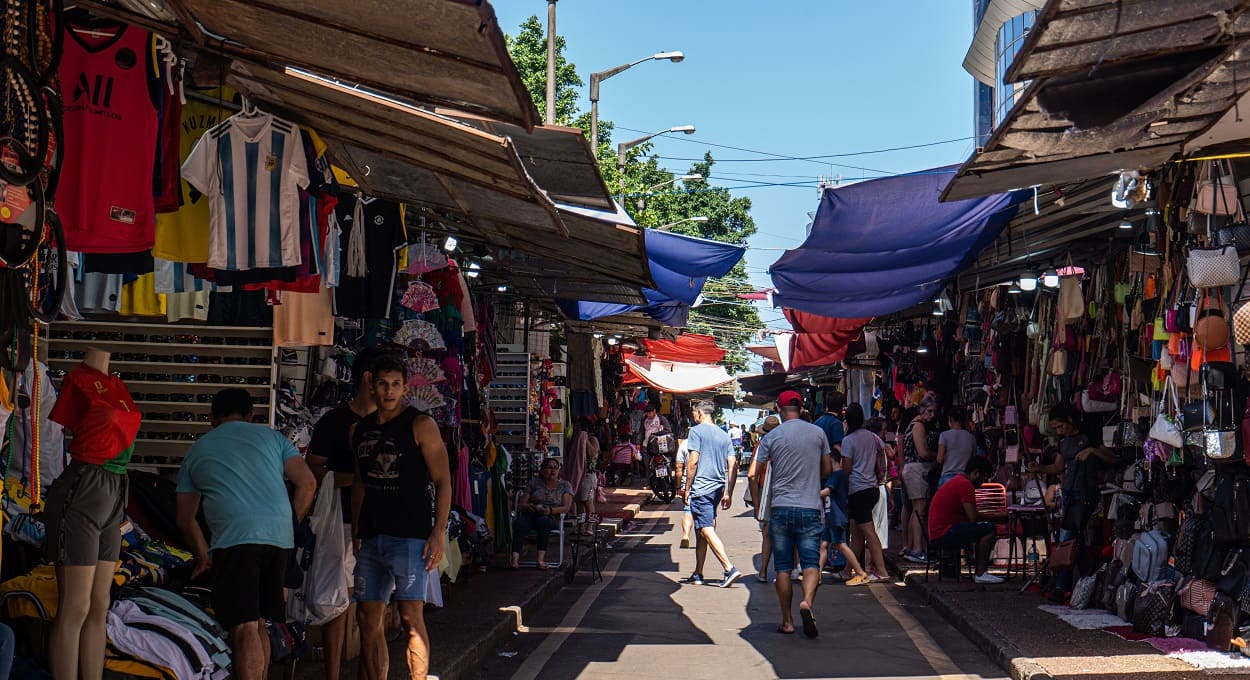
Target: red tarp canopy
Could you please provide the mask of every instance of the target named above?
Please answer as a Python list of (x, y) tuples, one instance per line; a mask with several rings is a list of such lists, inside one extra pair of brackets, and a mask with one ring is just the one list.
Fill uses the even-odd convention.
[(873, 319), (869, 318), (844, 319), (825, 317), (792, 309), (783, 309), (783, 313), (795, 330), (791, 353), (789, 370), (833, 364), (845, 359), (849, 346), (861, 337), (863, 328)]
[(713, 336), (694, 334), (684, 334), (679, 336), (674, 340), (652, 340), (646, 339), (642, 341), (650, 357), (659, 360), (691, 363), (714, 364), (721, 362), (726, 355), (726, 351), (718, 346)]
[(625, 359), (627, 374), (624, 384), (629, 384), (631, 374), (650, 386), (667, 393), (678, 394), (686, 394), (707, 391), (733, 381), (733, 377), (728, 374), (723, 366), (718, 364), (692, 363), (657, 360), (648, 357), (633, 356)]

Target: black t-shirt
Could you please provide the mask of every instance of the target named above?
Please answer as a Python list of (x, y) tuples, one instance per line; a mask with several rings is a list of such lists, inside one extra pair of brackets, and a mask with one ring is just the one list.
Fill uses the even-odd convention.
[[(337, 473), (353, 474), (354, 470), (354, 463), (349, 435), (350, 428), (362, 419), (350, 406), (346, 401), (323, 415), (315, 425), (307, 453), (327, 459), (327, 469)], [(342, 492), (342, 500), (344, 523), (351, 523), (351, 487), (343, 487)]]
[(433, 497), (430, 491), (431, 477), (419, 444), (413, 435), (413, 423), (421, 414), (416, 408), (410, 407), (384, 424), (378, 424), (376, 412), (358, 422), (353, 442), (360, 482), (365, 486), (365, 495), (357, 534), (361, 539), (380, 535), (403, 538), (428, 539), (432, 532), (434, 517)]
[(397, 249), (406, 242), (399, 203), (364, 197), (362, 211), (366, 229), (364, 247), (368, 273), (363, 277), (349, 276), (347, 267), (351, 234), (359, 226), (355, 224), (356, 195), (352, 193), (342, 192), (334, 211), (341, 230), (340, 241), (342, 273), (335, 295), (336, 313), (340, 316), (369, 319), (386, 319), (390, 317), (397, 262)]

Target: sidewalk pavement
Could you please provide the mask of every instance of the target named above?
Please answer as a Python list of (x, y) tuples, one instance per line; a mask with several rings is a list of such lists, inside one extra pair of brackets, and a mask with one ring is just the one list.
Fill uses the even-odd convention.
[(1035, 588), (1020, 594), (1023, 579), (1016, 573), (1005, 585), (983, 586), (973, 584), (965, 575), (958, 583), (950, 577), (939, 581), (936, 568), (926, 578), (923, 566), (903, 561), (892, 549), (886, 555), (890, 568), (907, 586), (920, 592), (931, 606), (994, 660), (1016, 680), (1110, 680), (1117, 678), (1156, 680), (1176, 680), (1213, 677), (1246, 677), (1213, 670), (1200, 670), (1180, 660), (1166, 656), (1145, 642), (1132, 642), (1100, 629), (1080, 630), (1052, 615), (1038, 609), (1039, 605), (1050, 604)]
[[(506, 556), (504, 551), (499, 551), (486, 571), (465, 570), (457, 582), (444, 587), (444, 608), (426, 608), (426, 620), (431, 646), (430, 676), (445, 680), (458, 680), (469, 676), (482, 661), (506, 640), (516, 633), (518, 621), (515, 613), (500, 611), (505, 607), (520, 607), (522, 625), (531, 617), (565, 585), (566, 569), (510, 571), (504, 568)], [(624, 531), (652, 494), (648, 489), (617, 488), (606, 490), (607, 502), (595, 508), (603, 517), (600, 553), (600, 565), (607, 561), (606, 551), (617, 534)], [(300, 661), (291, 680), (323, 680), (325, 666), (319, 661)], [(390, 644), (392, 676), (404, 678), (406, 671), (404, 653), (405, 643), (402, 638)], [(584, 552), (575, 578), (589, 578), (586, 568), (589, 551)], [(353, 677), (358, 665), (358, 660), (343, 663), (343, 677)], [(570, 554), (566, 546), (566, 561)]]

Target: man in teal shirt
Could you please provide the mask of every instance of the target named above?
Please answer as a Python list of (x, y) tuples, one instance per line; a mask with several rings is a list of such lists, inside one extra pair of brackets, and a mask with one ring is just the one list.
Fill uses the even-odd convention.
[[(253, 406), (250, 395), (243, 389), (229, 387), (215, 395), (210, 412), (214, 428), (199, 439), (189, 450), (180, 469), (177, 491), (177, 522), (197, 561), (193, 578), (211, 569), (213, 587), (212, 604), (217, 619), (230, 633), (233, 656), (233, 676), (246, 680), (261, 680), (269, 666), (269, 644), (265, 620), (282, 621), (285, 617), (283, 588), (289, 550), (294, 546), (294, 526), (311, 511), (317, 481), (298, 451), (282, 434), (266, 426), (252, 423)], [(212, 553), (196, 520), (201, 503), (212, 538)], [(291, 481), (295, 489), (293, 504), (288, 500), (284, 479)]]

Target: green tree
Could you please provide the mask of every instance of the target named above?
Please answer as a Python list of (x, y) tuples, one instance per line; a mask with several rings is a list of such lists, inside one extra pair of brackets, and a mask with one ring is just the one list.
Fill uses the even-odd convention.
[[(546, 30), (537, 16), (531, 16), (522, 23), (516, 36), (505, 36), (508, 49), (539, 113), (546, 111), (547, 52)], [(585, 85), (574, 65), (567, 60), (564, 55), (566, 45), (564, 37), (556, 35), (556, 124), (572, 126), (578, 114), (577, 99), (577, 88)]]
[[(699, 174), (706, 180), (675, 182), (675, 174), (661, 167), (650, 142), (628, 150), (623, 174), (619, 169), (616, 150), (612, 143), (613, 123), (601, 118), (595, 151), (605, 182), (640, 226), (654, 228), (680, 222), (688, 217), (706, 216), (707, 223), (683, 222), (670, 228), (674, 232), (743, 246), (756, 231), (749, 198), (732, 196), (728, 189), (708, 182), (715, 161), (709, 152), (683, 175)], [(703, 302), (691, 310), (689, 330), (716, 336), (718, 343), (729, 351), (724, 364), (732, 371), (746, 370), (748, 357), (744, 348), (757, 328), (762, 328), (756, 308), (734, 296), (752, 290), (742, 261), (726, 276), (706, 282)], [(508, 38), (508, 47), (525, 84), (540, 111), (545, 110), (546, 64), (546, 37), (543, 25), (535, 15), (523, 22), (516, 36)], [(589, 130), (589, 113), (577, 110), (577, 88), (584, 86), (575, 66), (564, 57), (565, 39), (557, 35), (556, 83), (557, 123)]]

